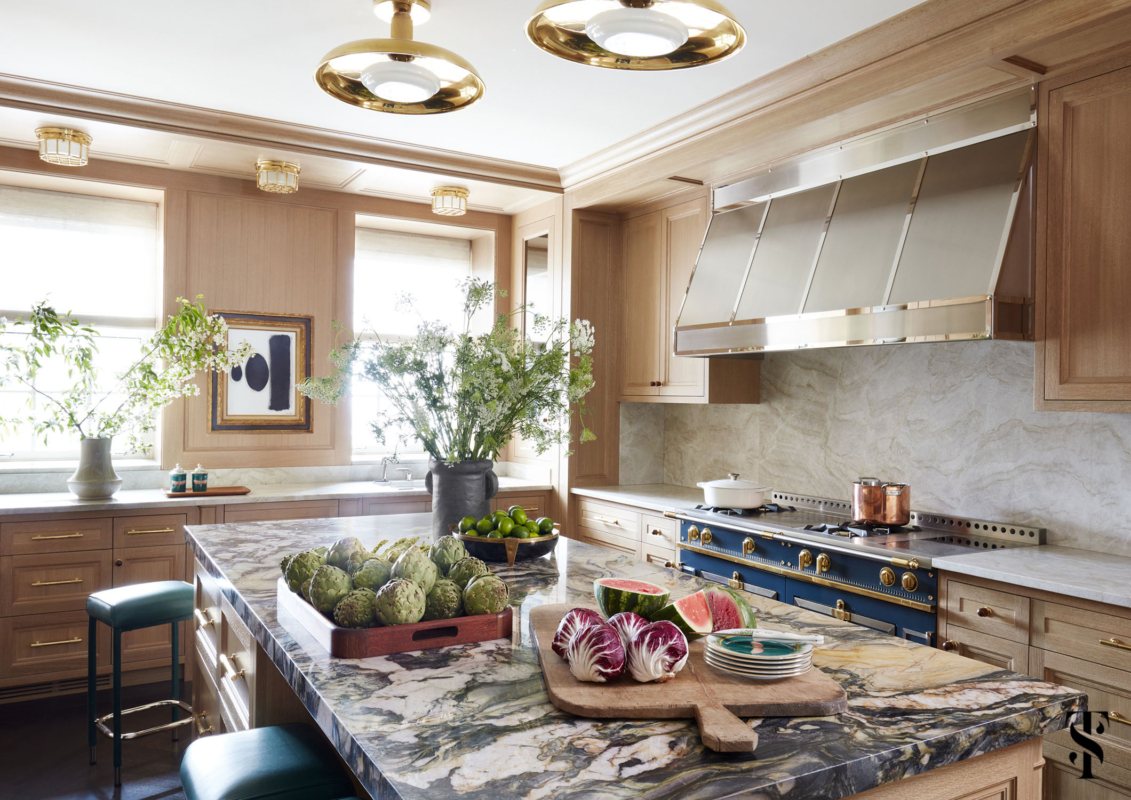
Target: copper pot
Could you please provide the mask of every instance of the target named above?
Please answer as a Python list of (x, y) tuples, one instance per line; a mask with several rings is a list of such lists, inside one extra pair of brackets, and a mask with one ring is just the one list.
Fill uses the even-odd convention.
[(871, 477), (863, 477), (853, 484), (852, 511), (853, 521), (858, 523), (879, 524), (883, 509), (883, 485), (879, 479)]
[(892, 483), (883, 485), (883, 500), (880, 524), (887, 526), (904, 526), (910, 521), (910, 486), (906, 484), (899, 484)]

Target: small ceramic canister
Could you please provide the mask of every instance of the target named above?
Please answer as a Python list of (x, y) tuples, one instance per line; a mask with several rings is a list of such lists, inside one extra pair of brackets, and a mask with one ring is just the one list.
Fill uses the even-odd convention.
[(187, 476), (186, 471), (177, 463), (172, 471), (169, 472), (170, 487), (170, 491), (174, 493), (182, 493), (186, 492)]
[(207, 471), (198, 463), (192, 474), (192, 492), (203, 492), (207, 491), (208, 475)]

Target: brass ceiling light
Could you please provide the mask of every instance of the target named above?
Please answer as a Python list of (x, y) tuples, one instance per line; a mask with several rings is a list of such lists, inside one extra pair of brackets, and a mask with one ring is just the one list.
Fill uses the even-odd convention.
[(35, 130), (39, 145), (39, 157), (46, 162), (59, 165), (76, 167), (87, 165), (89, 158), (89, 149), (92, 139), (90, 135), (74, 129), (54, 127), (42, 127)]
[(431, 190), (433, 213), (444, 216), (461, 216), (467, 213), (467, 200), (469, 196), (469, 189), (458, 187), (438, 187)]
[(260, 159), (257, 163), (257, 187), (261, 190), (272, 193), (289, 194), (298, 192), (298, 178), (300, 171), (300, 166), (290, 162)]
[(343, 102), (371, 110), (402, 114), (433, 114), (463, 109), (483, 96), (485, 85), (472, 65), (456, 54), (434, 45), (413, 40), (414, 22), (427, 20), (431, 6), (421, 0), (379, 0), (374, 5), (374, 13), (383, 18), (388, 12), (391, 23), (391, 38), (359, 40), (339, 46), (325, 56), (315, 72), (315, 80), (324, 91)]
[(603, 68), (649, 71), (680, 69), (700, 66), (723, 60), (739, 52), (746, 43), (745, 30), (731, 11), (715, 0), (544, 0), (527, 23), (526, 35), (538, 47), (563, 59)]

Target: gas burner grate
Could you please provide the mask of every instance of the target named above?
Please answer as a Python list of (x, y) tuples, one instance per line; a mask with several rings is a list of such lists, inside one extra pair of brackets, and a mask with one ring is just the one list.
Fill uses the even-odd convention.
[(797, 509), (792, 506), (786, 506), (776, 503), (770, 503), (751, 509), (739, 509), (720, 507), (709, 507), (701, 504), (695, 506), (695, 509), (717, 514), (728, 516), (749, 517), (755, 517), (767, 513), (774, 513), (793, 512)]
[(914, 532), (919, 532), (923, 530), (918, 526), (883, 526), (865, 523), (858, 523), (847, 521), (835, 525), (829, 524), (808, 525), (804, 526), (804, 530), (815, 532), (828, 533), (848, 537), (865, 537)]

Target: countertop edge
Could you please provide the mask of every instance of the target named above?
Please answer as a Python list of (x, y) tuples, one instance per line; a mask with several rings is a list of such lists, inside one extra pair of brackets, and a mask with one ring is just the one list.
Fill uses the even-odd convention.
[[(693, 505), (697, 500), (686, 498), (681, 498), (675, 495), (667, 497), (633, 493), (633, 485), (615, 487), (571, 487), (571, 494), (639, 508), (643, 508), (660, 513), (667, 510), (675, 510)], [(699, 492), (698, 502), (702, 502), (701, 492), (693, 488), (671, 485), (671, 488), (688, 492)], [(642, 486), (655, 486), (655, 484), (643, 484)]]

